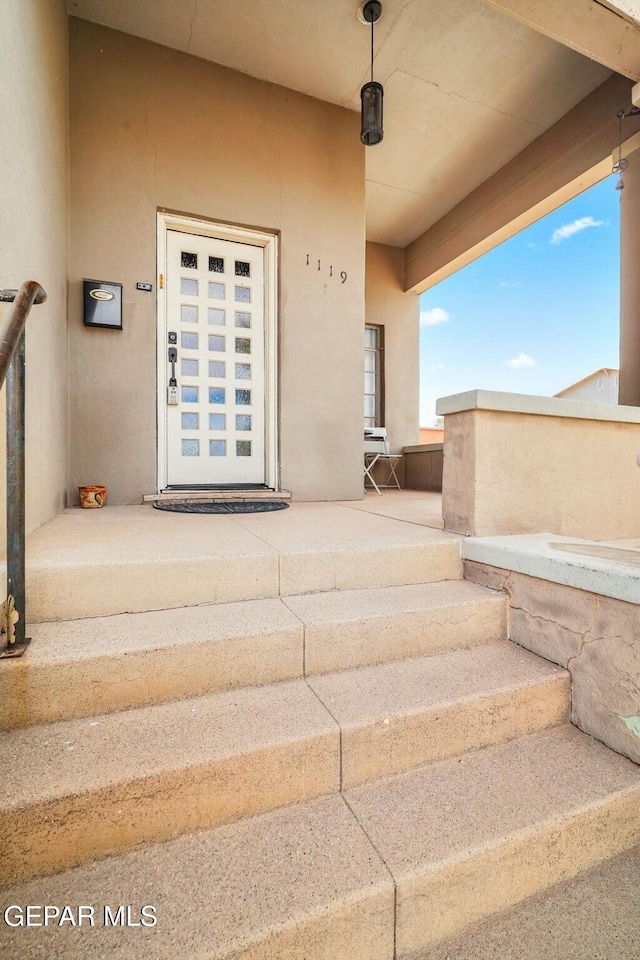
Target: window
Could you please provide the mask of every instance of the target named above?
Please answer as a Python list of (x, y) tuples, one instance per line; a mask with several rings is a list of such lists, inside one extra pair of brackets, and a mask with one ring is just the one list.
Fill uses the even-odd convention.
[(364, 387), (364, 427), (377, 427), (384, 426), (384, 365), (383, 361), (384, 333), (384, 327), (377, 325), (366, 325), (365, 330)]
[(619, 377), (617, 374), (614, 378), (614, 384), (617, 388), (619, 385)]
[(603, 380), (602, 378), (598, 378), (597, 383), (597, 389), (599, 390), (603, 389)]

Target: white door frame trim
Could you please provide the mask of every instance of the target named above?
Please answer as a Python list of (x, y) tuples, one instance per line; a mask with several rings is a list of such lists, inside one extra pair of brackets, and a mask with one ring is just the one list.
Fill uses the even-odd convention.
[(278, 312), (277, 308), (278, 246), (278, 235), (241, 227), (158, 211), (157, 218), (157, 493), (163, 492), (167, 485), (167, 435), (166, 398), (168, 383), (167, 345), (165, 341), (166, 321), (167, 231), (171, 229), (186, 233), (258, 246), (264, 248), (264, 311), (265, 333), (265, 480), (267, 487), (279, 492), (278, 435)]

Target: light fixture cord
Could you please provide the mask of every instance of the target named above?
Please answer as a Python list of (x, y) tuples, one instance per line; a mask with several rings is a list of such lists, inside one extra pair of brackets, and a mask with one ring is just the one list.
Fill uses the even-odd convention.
[[(627, 159), (622, 157), (623, 133), (623, 121), (628, 116), (633, 115), (622, 110), (617, 113), (619, 124), (619, 135), (618, 160), (613, 163), (612, 172), (618, 174), (619, 179), (615, 189), (621, 192), (624, 188), (623, 175), (629, 165)], [(623, 195), (620, 194), (620, 201)]]
[(373, 82), (374, 56), (374, 21), (372, 18), (371, 23), (371, 82)]
[(620, 111), (618, 115), (619, 123), (619, 155), (618, 162), (622, 161), (622, 152), (623, 130), (623, 125), (624, 113)]

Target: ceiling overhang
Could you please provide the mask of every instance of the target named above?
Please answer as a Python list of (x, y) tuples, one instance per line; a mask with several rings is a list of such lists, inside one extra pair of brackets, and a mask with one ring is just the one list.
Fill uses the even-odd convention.
[[(385, 139), (380, 145), (366, 149), (367, 238), (404, 249), (428, 231), (606, 80), (611, 70), (527, 24), (478, 0), (383, 0), (383, 14), (375, 29), (375, 77), (385, 85)], [(353, 111), (360, 110), (359, 90), (369, 73), (369, 34), (357, 16), (359, 0), (325, 0), (317, 5), (304, 0), (147, 0), (67, 0), (70, 13), (292, 89)], [(547, 0), (528, 1), (536, 8)], [(635, 0), (615, 0), (628, 6)], [(558, 4), (571, 0), (548, 0)]]
[[(420, 293), (434, 285), (611, 174), (613, 162), (612, 152), (618, 143), (619, 129), (617, 111), (629, 102), (631, 81), (615, 74), (516, 157), (408, 246), (405, 252), (405, 289)], [(632, 145), (640, 134), (640, 116), (628, 119), (624, 135)]]

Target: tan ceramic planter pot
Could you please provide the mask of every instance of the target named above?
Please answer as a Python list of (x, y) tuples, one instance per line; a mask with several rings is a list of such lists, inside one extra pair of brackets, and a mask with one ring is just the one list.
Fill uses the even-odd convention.
[(104, 505), (106, 498), (106, 487), (98, 485), (89, 485), (78, 487), (81, 508), (100, 508)]

